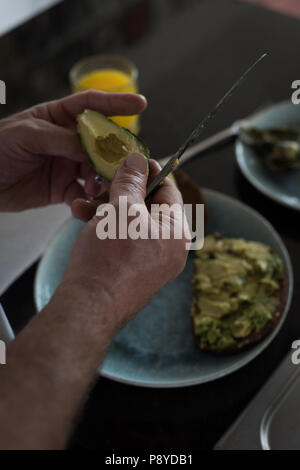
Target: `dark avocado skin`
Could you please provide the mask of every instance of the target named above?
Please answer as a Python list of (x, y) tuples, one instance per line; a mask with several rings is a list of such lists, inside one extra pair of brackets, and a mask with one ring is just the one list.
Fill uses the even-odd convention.
[(125, 130), (135, 138), (141, 145), (144, 149), (145, 153), (145, 156), (148, 158), (150, 158), (150, 151), (148, 147), (143, 140), (128, 129), (122, 128)]

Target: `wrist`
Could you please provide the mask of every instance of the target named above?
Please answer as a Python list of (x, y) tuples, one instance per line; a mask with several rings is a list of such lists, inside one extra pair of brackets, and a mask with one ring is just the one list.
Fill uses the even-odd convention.
[(82, 320), (90, 324), (93, 328), (96, 335), (99, 333), (106, 335), (109, 342), (111, 341), (118, 328), (116, 311), (115, 310), (115, 303), (111, 295), (103, 286), (99, 285), (99, 281), (91, 279), (74, 278), (70, 279), (64, 279), (57, 289), (51, 301), (55, 304), (55, 309), (59, 305), (63, 308), (66, 313), (69, 312), (72, 316), (79, 312), (82, 312)]

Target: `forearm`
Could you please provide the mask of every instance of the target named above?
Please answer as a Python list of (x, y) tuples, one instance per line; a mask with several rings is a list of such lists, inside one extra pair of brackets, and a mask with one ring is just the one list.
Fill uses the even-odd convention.
[(95, 290), (88, 295), (83, 285), (76, 286), (65, 283), (58, 288), (51, 301), (40, 314), (29, 323), (8, 349), (7, 364), (0, 369), (0, 449), (39, 449), (60, 448), (64, 446), (70, 432), (72, 423), (84, 396), (95, 376), (97, 368), (115, 332), (113, 313), (110, 300), (105, 292)]

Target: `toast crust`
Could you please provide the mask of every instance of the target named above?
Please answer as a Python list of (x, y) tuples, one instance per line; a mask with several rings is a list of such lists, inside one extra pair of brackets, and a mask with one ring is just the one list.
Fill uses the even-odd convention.
[(181, 193), (184, 204), (193, 204), (192, 231), (196, 230), (196, 218), (195, 220), (196, 215), (195, 204), (204, 204), (204, 224), (208, 223), (207, 222), (208, 216), (207, 205), (205, 204), (205, 200), (201, 189), (193, 180), (189, 175), (182, 170), (175, 170), (173, 173), (177, 183), (179, 189)]

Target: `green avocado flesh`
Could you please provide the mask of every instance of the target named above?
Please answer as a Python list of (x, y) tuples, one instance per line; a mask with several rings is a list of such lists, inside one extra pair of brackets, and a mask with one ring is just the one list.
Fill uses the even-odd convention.
[(279, 316), (280, 298), (279, 293), (283, 270), (282, 262), (278, 256), (272, 253), (269, 247), (259, 242), (247, 241), (243, 239), (222, 239), (217, 233), (205, 237), (204, 247), (196, 252), (193, 285), (194, 293), (191, 311), (194, 333), (200, 348), (215, 351), (240, 348), (248, 343), (249, 338), (258, 333), (265, 327), (267, 323)]
[(83, 148), (88, 154), (92, 164), (96, 172), (111, 181), (113, 178), (118, 167), (124, 158), (125, 158), (131, 153), (136, 152), (144, 154), (149, 159), (149, 149), (139, 139), (126, 129), (120, 126), (110, 119), (95, 111), (87, 109), (82, 113), (77, 116), (78, 130)]

